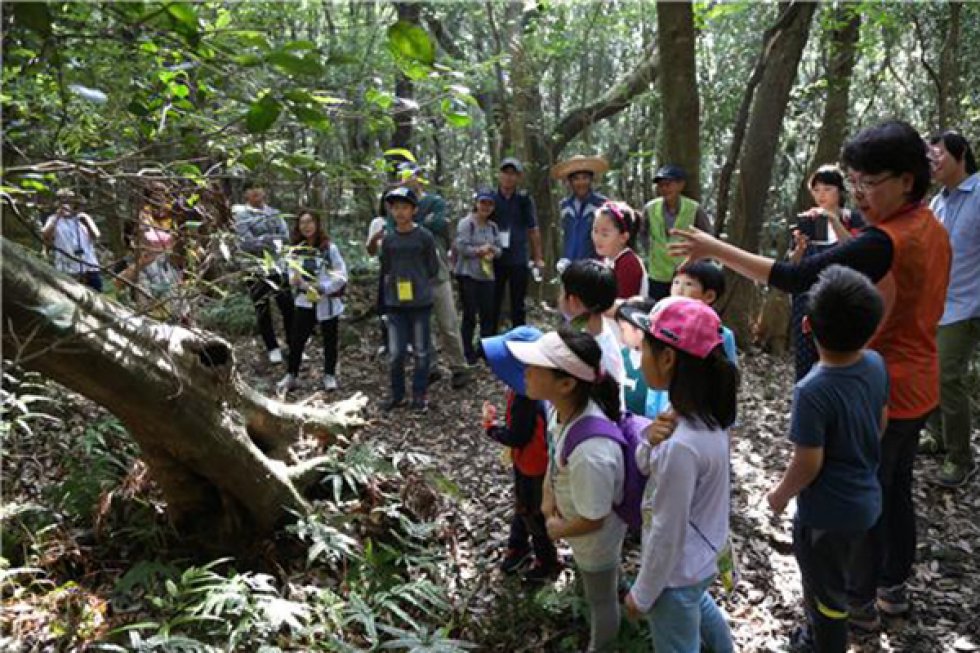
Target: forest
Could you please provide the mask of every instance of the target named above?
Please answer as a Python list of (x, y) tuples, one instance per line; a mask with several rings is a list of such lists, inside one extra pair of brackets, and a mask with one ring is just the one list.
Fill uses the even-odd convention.
[[(379, 262), (364, 240), (405, 160), (416, 164), (426, 192), (443, 197), (451, 223), (472, 213), (483, 187), (495, 188), (508, 156), (522, 161), (520, 186), (534, 202), (543, 263), (527, 289), (528, 323), (546, 329), (561, 324), (562, 199), (571, 191), (551, 170), (575, 155), (602, 156), (609, 169), (595, 179), (595, 190), (638, 210), (655, 197), (665, 163), (686, 170), (685, 193), (709, 215), (712, 235), (745, 251), (782, 260), (792, 248), (797, 216), (814, 206), (809, 176), (822, 165), (840, 163), (843, 145), (865, 128), (893, 119), (907, 122), (924, 137), (951, 129), (980, 147), (980, 4), (954, 1), (756, 2), (354, 1), (203, 2), (2, 2), (2, 16), (2, 424), (0, 428), (0, 649), (14, 651), (576, 651), (589, 645), (589, 613), (568, 546), (559, 545), (563, 568), (545, 585), (529, 584), (498, 571), (513, 506), (511, 465), (480, 425), (484, 401), (503, 409), (504, 388), (485, 364), (449, 371), (445, 346), (432, 370), (426, 412), (381, 411), (390, 364), (378, 351)], [(790, 632), (805, 619), (789, 514), (772, 515), (764, 504), (787, 465), (793, 377), (790, 295), (726, 270), (727, 289), (714, 306), (738, 343), (738, 419), (731, 433), (731, 538), (738, 571), (732, 588), (712, 588), (739, 651), (791, 651)], [(280, 381), (286, 362), (266, 354), (250, 295), (249, 269), (275, 274), (276, 260), (241, 251), (241, 211), (256, 187), (293, 227), (305, 213), (319, 217), (346, 270), (334, 386), (320, 384), (324, 357), (316, 332), (290, 385)], [(918, 538), (912, 575), (913, 612), (850, 640), (853, 651), (980, 651), (979, 483), (952, 490), (931, 483), (943, 461), (919, 455), (914, 464)], [(85, 214), (101, 291), (56, 270), (50, 218), (68, 204)], [(181, 281), (164, 301), (140, 288), (141, 231), (162, 206)], [(624, 616), (613, 651), (651, 651), (648, 627)], [(980, 411), (980, 348), (972, 347), (964, 364), (968, 404)], [(626, 538), (622, 576), (637, 576), (642, 546)]]

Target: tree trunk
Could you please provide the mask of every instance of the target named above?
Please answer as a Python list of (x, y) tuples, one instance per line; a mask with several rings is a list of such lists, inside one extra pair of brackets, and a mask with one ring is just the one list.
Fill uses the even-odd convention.
[(719, 173), (714, 230), (716, 236), (720, 236), (726, 228), (731, 180), (740, 156), (750, 112), (756, 89), (771, 58), (774, 44), (782, 37), (787, 26), (794, 20), (795, 14), (794, 4), (784, 7), (773, 26), (763, 34), (761, 51), (752, 72), (746, 83), (746, 89), (741, 100), (734, 124), (730, 146), (724, 163)]
[(139, 445), (143, 456), (166, 499), (171, 520), (180, 531), (216, 544), (244, 543), (251, 535), (265, 533), (309, 508), (301, 493), (311, 479), (309, 464), (295, 465), (288, 446), (304, 431), (328, 442), (361, 422), (355, 414), (366, 401), (360, 395), (322, 410), (284, 404), (261, 396), (246, 385), (237, 374), (231, 344), (213, 334), (162, 324), (134, 313), (69, 279), (4, 237), (2, 244), (3, 337), (4, 355), (14, 365), (37, 371), (100, 404), (119, 418)]
[[(769, 57), (753, 102), (740, 163), (735, 192), (734, 218), (730, 232), (730, 242), (743, 249), (752, 252), (758, 251), (761, 227), (768, 198), (774, 160), (787, 104), (802, 53), (807, 41), (810, 24), (816, 4), (795, 2), (786, 10), (792, 13), (784, 29), (772, 44)], [(741, 344), (747, 343), (750, 335), (750, 309), (754, 292), (753, 283), (741, 276), (730, 275), (731, 289), (719, 303), (723, 316)]]
[[(396, 127), (390, 142), (389, 148), (410, 149), (414, 122), (417, 111), (414, 101), (414, 82), (399, 71), (396, 76), (395, 91), (396, 100), (393, 109), (393, 117)], [(419, 26), (421, 5), (416, 3), (402, 2), (396, 4), (396, 8), (398, 20)]]
[(659, 75), (659, 84), (662, 101), (662, 124), (671, 126), (661, 132), (660, 162), (678, 164), (684, 168), (688, 176), (684, 194), (696, 200), (700, 200), (700, 112), (695, 53), (696, 41), (692, 4), (658, 0), (657, 5), (658, 38), (661, 61), (670, 74)]
[(962, 3), (955, 1), (949, 1), (947, 5), (949, 13), (949, 21), (942, 49), (939, 72), (937, 100), (938, 123), (939, 129), (948, 129), (955, 126), (959, 113), (959, 88), (960, 84), (959, 65), (961, 18)]
[(857, 47), (861, 23), (861, 13), (846, 5), (842, 5), (833, 10), (833, 27), (831, 31), (826, 75), (827, 81), (827, 94), (823, 115), (818, 134), (816, 148), (807, 174), (802, 181), (794, 211), (795, 214), (813, 205), (808, 183), (809, 174), (821, 165), (838, 162), (847, 131), (849, 111), (851, 80), (856, 61)]

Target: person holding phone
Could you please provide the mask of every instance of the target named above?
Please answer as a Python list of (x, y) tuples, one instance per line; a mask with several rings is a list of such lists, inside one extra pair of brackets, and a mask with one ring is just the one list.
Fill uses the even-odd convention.
[(55, 268), (71, 276), (80, 282), (98, 292), (102, 292), (103, 286), (98, 259), (95, 250), (95, 243), (101, 235), (90, 215), (77, 211), (77, 199), (72, 189), (62, 189), (57, 192), (57, 211), (47, 218), (42, 229), (42, 238), (47, 246), (53, 248)]
[[(812, 174), (807, 184), (815, 206), (797, 216), (797, 222), (792, 229), (793, 247), (788, 255), (790, 261), (797, 263), (806, 258), (827, 250), (850, 239), (865, 226), (865, 221), (859, 212), (845, 207), (847, 196), (843, 173), (837, 165), (822, 165)], [(802, 321), (806, 308), (806, 293), (793, 293), (792, 298), (791, 330), (795, 355), (795, 373), (797, 382), (806, 376), (818, 359), (818, 354), (811, 335), (803, 332)]]
[[(253, 268), (248, 284), (249, 294), (255, 308), (260, 334), (267, 350), (270, 364), (282, 364), (284, 359), (276, 337), (271, 314), (270, 299), (272, 294), (282, 315), (285, 335), (292, 333), (293, 299), (288, 285), (280, 267), (283, 245), (289, 243), (289, 228), (279, 212), (265, 203), (265, 192), (261, 186), (253, 185), (245, 190), (246, 205), (234, 205), (235, 228), (241, 250), (248, 254)], [(270, 267), (265, 263), (270, 259), (275, 263)]]

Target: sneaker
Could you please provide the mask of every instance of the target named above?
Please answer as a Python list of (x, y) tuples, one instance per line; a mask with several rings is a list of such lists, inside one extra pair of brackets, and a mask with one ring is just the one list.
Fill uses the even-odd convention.
[(452, 373), (451, 382), (451, 387), (458, 390), (466, 386), (470, 382), (471, 378), (470, 374), (468, 370), (457, 370)]
[(942, 441), (931, 433), (925, 432), (920, 438), (918, 446), (918, 453), (925, 455), (938, 455), (946, 453)]
[(873, 633), (880, 630), (881, 623), (875, 601), (873, 601), (864, 606), (852, 606), (849, 608), (848, 621), (850, 629), (865, 633)]
[(877, 595), (876, 606), (878, 611), (889, 617), (900, 617), (910, 613), (910, 604), (904, 583), (891, 587), (877, 589)]
[(529, 548), (520, 549), (508, 548), (502, 561), (499, 567), (502, 572), (506, 574), (513, 574), (519, 571), (530, 562), (532, 553)]
[(332, 391), (338, 389), (338, 383), (336, 378), (334, 375), (326, 374), (323, 378), (323, 386), (326, 391)]
[(958, 488), (967, 484), (977, 470), (976, 462), (969, 465), (961, 465), (947, 460), (934, 481), (940, 485), (947, 488)]
[(413, 397), (411, 404), (411, 410), (418, 412), (426, 412), (428, 408), (428, 403), (426, 397), (422, 396), (423, 397)]
[(530, 567), (523, 573), (521, 577), (524, 582), (532, 584), (543, 584), (556, 580), (561, 569), (559, 562), (544, 562), (539, 559), (535, 559)]
[(404, 397), (399, 398), (389, 397), (380, 402), (379, 406), (382, 412), (389, 412), (398, 408), (402, 408), (406, 406), (406, 401)]
[(291, 374), (287, 374), (276, 384), (277, 395), (284, 396), (291, 390), (295, 389), (297, 386), (296, 378)]
[(271, 364), (283, 364), (283, 357), (281, 349), (276, 348), (268, 351), (268, 359)]

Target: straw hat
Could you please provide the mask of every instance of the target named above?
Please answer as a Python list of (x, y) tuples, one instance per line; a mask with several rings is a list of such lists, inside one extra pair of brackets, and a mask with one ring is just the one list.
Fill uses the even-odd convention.
[(566, 179), (572, 174), (579, 172), (589, 172), (596, 176), (600, 175), (609, 169), (609, 164), (602, 156), (590, 156), (576, 155), (565, 161), (560, 162), (552, 167), (551, 172), (552, 179)]

